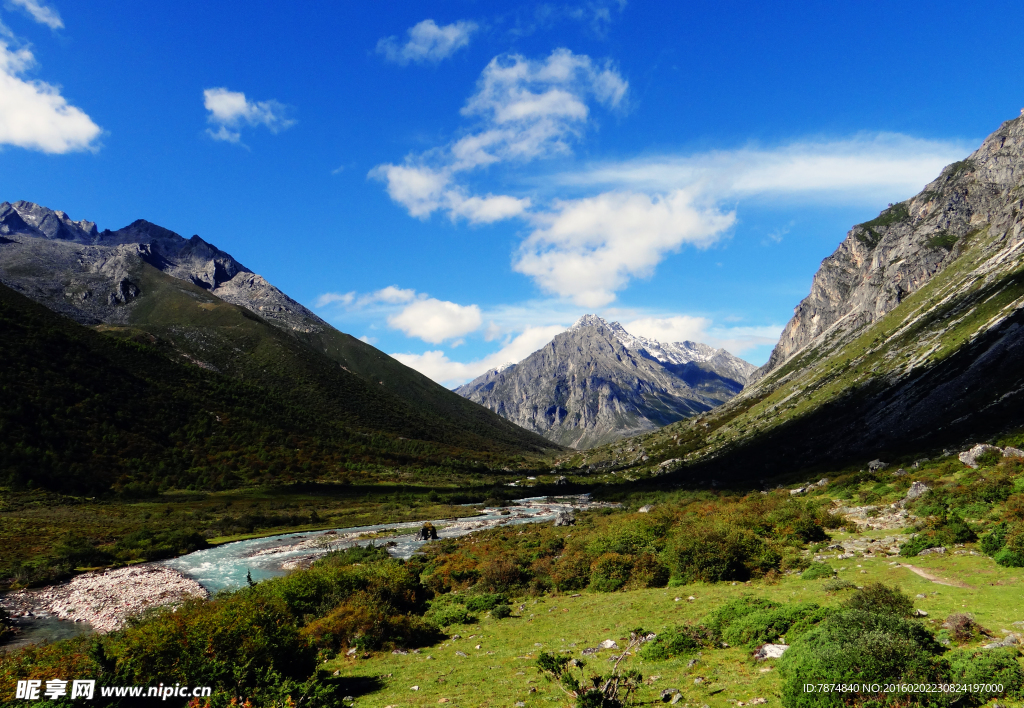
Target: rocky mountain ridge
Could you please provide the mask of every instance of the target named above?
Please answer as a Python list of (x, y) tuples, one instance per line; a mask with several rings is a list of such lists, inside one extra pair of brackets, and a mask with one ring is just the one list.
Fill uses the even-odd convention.
[(655, 428), (714, 408), (738, 393), (756, 367), (723, 350), (692, 342), (663, 343), (628, 333), (618, 322), (608, 322), (596, 315), (585, 315), (565, 332), (556, 336), (551, 343), (518, 364), (500, 366), (456, 389), (457, 393), (486, 407), (521, 426), (569, 447), (586, 448)]
[(16, 244), (20, 247), (0, 250), (0, 281), (84, 324), (126, 322), (123, 306), (130, 306), (139, 293), (139, 286), (127, 274), (142, 261), (175, 278), (196, 284), (223, 300), (245, 308), (284, 328), (310, 333), (329, 327), (323, 320), (221, 250), (195, 235), (187, 239), (169, 230), (140, 219), (121, 229), (99, 231), (93, 221), (74, 221), (65, 213), (24, 201), (0, 203), (0, 233), (7, 244)]
[[(972, 155), (948, 166), (915, 197), (887, 207), (876, 218), (853, 227), (815, 276), (810, 294), (797, 307), (769, 361), (742, 392), (719, 409), (641, 437), (653, 473), (662, 460), (679, 460), (679, 474), (768, 474), (867, 464), (870, 459), (908, 455), (947, 455), (948, 451), (998, 439), (1024, 426), (1024, 336), (1024, 120), (1024, 116), (1003, 123)], [(610, 448), (601, 448), (578, 462), (590, 466), (615, 457)], [(643, 467), (628, 473), (643, 476)]]
[(358, 339), (337, 330), (225, 252), (196, 235), (188, 239), (142, 219), (121, 229), (100, 231), (93, 222), (72, 220), (66, 213), (23, 201), (0, 204), (0, 284), (82, 324), (155, 347), (173, 359), (271, 390), (301, 406), (309, 406), (348, 425), (479, 450), (536, 451), (552, 448), (549, 442), (468, 401)]

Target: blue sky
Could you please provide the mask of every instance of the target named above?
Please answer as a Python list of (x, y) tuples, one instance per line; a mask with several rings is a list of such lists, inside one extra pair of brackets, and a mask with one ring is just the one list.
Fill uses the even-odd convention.
[(874, 217), (886, 204), (909, 197), (1024, 106), (1024, 59), (1019, 49), (1019, 3), (648, 3), (595, 0), (580, 3), (424, 2), (331, 3), (209, 2), (203, 4), (3, 0), (0, 11), (0, 200), (28, 199), (115, 230), (140, 217), (217, 245), (337, 326), (451, 386), (505, 361), (522, 359), (587, 311), (620, 321), (632, 332), (665, 340), (697, 339), (762, 364), (818, 266), (854, 224)]

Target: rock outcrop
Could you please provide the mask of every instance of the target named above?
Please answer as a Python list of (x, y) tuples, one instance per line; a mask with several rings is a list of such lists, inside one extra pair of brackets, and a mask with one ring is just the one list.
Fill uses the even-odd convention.
[(1024, 116), (1006, 122), (965, 160), (951, 164), (915, 198), (888, 207), (877, 218), (853, 227), (834, 254), (825, 259), (813, 280), (810, 294), (799, 304), (767, 363), (752, 376), (754, 382), (782, 366), (798, 353), (817, 346), (833, 350), (850, 341), (861, 330), (884, 316), (959, 258), (983, 231), (1002, 235), (1006, 246), (1005, 257), (1018, 259), (1024, 197), (1019, 188), (1024, 171)]
[(137, 270), (143, 262), (175, 278), (196, 284), (223, 300), (244, 307), (283, 329), (307, 333), (322, 331), (330, 325), (221, 250), (195, 235), (188, 239), (142, 219), (115, 231), (99, 231), (93, 221), (73, 221), (65, 213), (24, 201), (0, 203), (0, 281), (83, 324), (120, 323), (127, 321), (126, 305), (130, 307), (140, 292)]

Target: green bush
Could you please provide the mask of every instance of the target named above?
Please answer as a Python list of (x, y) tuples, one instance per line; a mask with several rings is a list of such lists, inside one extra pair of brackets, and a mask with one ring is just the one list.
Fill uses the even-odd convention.
[(505, 595), (501, 594), (490, 594), (485, 594), (465, 596), (463, 600), (467, 610), (474, 612), (485, 612), (491, 610), (497, 606), (507, 604), (507, 599)]
[(708, 628), (716, 638), (721, 638), (726, 628), (734, 622), (748, 615), (758, 611), (774, 609), (779, 607), (778, 603), (762, 598), (750, 596), (743, 596), (729, 601), (705, 617), (702, 624)]
[(786, 634), (790, 627), (821, 609), (816, 603), (785, 604), (779, 607), (762, 609), (751, 613), (732, 622), (722, 629), (722, 638), (731, 645), (754, 648), (763, 644), (774, 642)]
[(507, 604), (501, 604), (495, 606), (491, 611), (492, 618), (497, 619), (502, 619), (511, 616), (512, 612), (511, 606)]
[(723, 523), (706, 525), (685, 525), (676, 535), (667, 553), (667, 559), (675, 576), (683, 583), (735, 580), (744, 581), (752, 577), (760, 576), (772, 569), (778, 569), (782, 555), (769, 544), (760, 538), (751, 530)]
[(599, 592), (613, 592), (621, 588), (629, 579), (633, 564), (632, 557), (613, 552), (607, 552), (598, 557), (591, 566), (591, 576), (589, 587)]
[(629, 588), (646, 588), (665, 587), (671, 574), (669, 568), (651, 553), (642, 553), (634, 562), (630, 573)]
[(238, 695), (283, 678), (300, 680), (311, 675), (316, 668), (316, 649), (301, 637), (286, 604), (280, 598), (268, 597), (245, 590), (206, 601), (196, 600), (187, 602), (174, 611), (165, 610), (153, 616), (147, 621), (105, 641), (101, 646), (105, 655), (114, 662), (119, 682), (146, 685), (158, 680), (168, 683), (211, 686)]
[(550, 576), (558, 591), (563, 592), (583, 589), (589, 584), (591, 577), (591, 567), (592, 560), (586, 553), (576, 550), (565, 552), (555, 563)]
[(782, 681), (782, 703), (788, 708), (813, 708), (854, 705), (904, 705), (915, 700), (919, 694), (889, 693), (874, 694), (847, 692), (817, 693), (804, 691), (804, 684), (837, 683), (855, 684), (918, 683), (938, 682), (945, 677), (946, 665), (940, 658), (943, 648), (926, 629), (918, 623), (892, 615), (849, 609), (828, 616), (819, 625), (796, 640), (780, 661), (779, 668)]
[(826, 563), (813, 563), (810, 567), (801, 574), (801, 580), (815, 580), (823, 578), (830, 578), (835, 574), (835, 570), (831, 566)]
[(476, 621), (476, 617), (468, 611), (465, 606), (449, 595), (444, 595), (431, 602), (429, 608), (425, 614), (425, 618), (431, 621), (440, 627), (445, 627), (457, 624), (468, 624)]
[(1006, 697), (1017, 699), (1024, 698), (1024, 673), (1017, 658), (1017, 651), (1008, 649), (981, 650), (964, 650), (951, 651), (946, 657), (950, 667), (949, 680), (954, 683), (975, 684), (1002, 684), (1003, 692), (973, 692), (966, 695), (963, 705), (981, 706), (991, 698)]
[(1006, 537), (1010, 527), (1006, 522), (1002, 522), (993, 527), (989, 533), (981, 539), (981, 550), (989, 556), (993, 556), (1006, 545)]
[(716, 637), (713, 631), (702, 625), (683, 625), (670, 628), (657, 635), (656, 638), (645, 643), (640, 651), (640, 655), (644, 660), (657, 661), (666, 660), (677, 657), (685, 657), (691, 655), (704, 648), (715, 646)]
[(910, 597), (897, 588), (888, 586), (881, 583), (870, 583), (859, 590), (846, 600), (844, 605), (853, 610), (882, 614), (889, 614), (901, 617), (910, 617), (913, 611), (913, 603)]
[(848, 580), (836, 577), (826, 581), (822, 586), (823, 590), (827, 593), (832, 594), (849, 589), (856, 589), (856, 585)]

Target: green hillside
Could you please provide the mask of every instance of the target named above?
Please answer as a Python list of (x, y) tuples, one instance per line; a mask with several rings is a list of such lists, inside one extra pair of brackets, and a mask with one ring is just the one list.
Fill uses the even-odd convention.
[[(368, 383), (241, 308), (222, 302), (196, 287), (148, 269), (140, 280), (152, 295), (136, 313), (146, 327), (117, 328), (118, 337), (93, 332), (0, 285), (0, 383), (0, 484), (82, 493), (148, 493), (168, 488), (219, 489), (245, 484), (345, 478), (403, 467), (437, 475), (454, 468), (480, 469), (508, 465), (530, 450), (525, 441), (547, 442), (509, 425), (506, 436), (484, 437), (434, 413), (417, 410), (381, 386)], [(172, 361), (171, 357), (200, 361), (208, 368)]]

